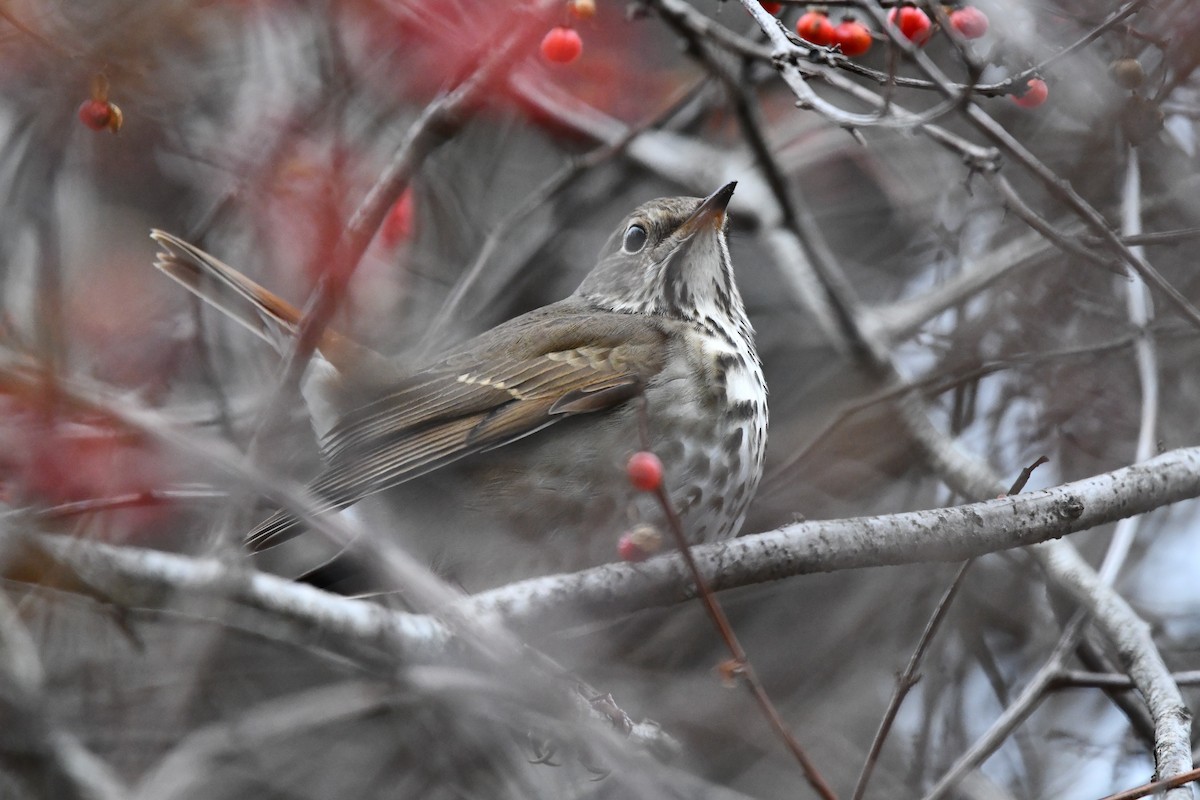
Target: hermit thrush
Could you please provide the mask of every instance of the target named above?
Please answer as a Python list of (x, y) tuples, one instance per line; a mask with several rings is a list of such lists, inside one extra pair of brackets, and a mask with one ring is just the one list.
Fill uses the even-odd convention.
[[(389, 507), (400, 510), (397, 533), (439, 571), (473, 590), (534, 574), (613, 561), (620, 534), (636, 524), (664, 525), (655, 501), (633, 490), (623, 467), (631, 454), (647, 445), (665, 464), (665, 484), (692, 543), (726, 538), (738, 532), (761, 476), (767, 429), (766, 386), (744, 305), (734, 280), (726, 238), (726, 208), (736, 185), (731, 183), (706, 198), (662, 198), (637, 207), (612, 234), (595, 267), (572, 296), (510, 320), (440, 355), (417, 370), (401, 374), (392, 362), (333, 332), (325, 333), (304, 391), (322, 437), (326, 468), (309, 486), (331, 508), (343, 508), (382, 491)], [(156, 231), (151, 236), (171, 251), (159, 254), (158, 268), (265, 337), (295, 331), (300, 312), (218, 260), (169, 234)], [(279, 511), (248, 534), (248, 546), (259, 551), (286, 541), (303, 531), (299, 522)]]

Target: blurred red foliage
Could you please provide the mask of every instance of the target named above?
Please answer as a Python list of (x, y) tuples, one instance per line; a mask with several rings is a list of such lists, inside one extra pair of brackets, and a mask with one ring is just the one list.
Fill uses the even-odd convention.
[(145, 504), (122, 504), (121, 509), (99, 512), (109, 524), (101, 526), (102, 531), (119, 532), (121, 539), (147, 534), (163, 524), (173, 511), (170, 505), (148, 494), (164, 487), (174, 473), (167, 458), (138, 437), (118, 429), (110, 422), (97, 418), (55, 416), (54, 412), (35, 407), (28, 398), (0, 395), (0, 484), (7, 503), (53, 508), (75, 503), (145, 494)]

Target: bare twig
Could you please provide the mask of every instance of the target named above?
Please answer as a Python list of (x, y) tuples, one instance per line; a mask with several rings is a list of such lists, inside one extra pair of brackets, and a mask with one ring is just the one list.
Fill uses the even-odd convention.
[(866, 788), (880, 753), (904, 699), (920, 678), (918, 670), (930, 643), (945, 617), (960, 587), (967, 572), (974, 562), (974, 559), (963, 562), (951, 582), (944, 591), (924, 629), (916, 647), (903, 672), (897, 676), (895, 688), (876, 732), (852, 794), (852, 800), (861, 800), (865, 795)]
[(12, 768), (36, 774), (39, 786), (66, 800), (117, 800), (128, 796), (128, 790), (108, 766), (80, 743), (76, 737), (56, 727), (47, 711), (45, 692), (45, 674), (33, 639), (24, 625), (17, 610), (5, 594), (0, 593), (0, 712), (6, 720), (6, 733), (20, 744), (19, 748), (6, 747), (0, 755), (0, 765), (7, 771)]
[[(1131, 678), (1125, 674), (1064, 669), (1059, 671), (1050, 684), (1050, 689), (1093, 688), (1123, 690), (1132, 690), (1136, 688)], [(1200, 669), (1172, 673), (1173, 680), (1180, 686), (1191, 686), (1200, 685)]]
[[(1165, 296), (1192, 325), (1200, 328), (1200, 311), (1177, 289), (1168, 282), (1145, 258), (1125, 244), (1098, 210), (1084, 199), (1071, 185), (1056, 174), (979, 106), (969, 102), (963, 109), (963, 116), (1003, 152), (1007, 154), (1038, 180), (1053, 197), (1073, 212), (1090, 230), (1101, 238), (1107, 247), (1149, 284)], [(867, 3), (863, 8), (913, 59), (928, 76), (939, 84), (940, 90), (947, 98), (959, 97), (958, 90), (953, 87), (939, 67), (925, 54), (915, 48), (888, 25), (883, 10)]]
[(37, 516), (48, 520), (61, 519), (101, 512), (161, 505), (172, 505), (180, 503), (213, 502), (228, 499), (228, 493), (207, 488), (198, 488), (154, 489), (105, 497), (92, 498), (55, 505), (37, 511)]
[(1072, 652), (1077, 636), (1081, 634), (1088, 615), (1077, 611), (1066, 626), (1058, 642), (1045, 663), (1033, 676), (1014, 700), (1010, 703), (982, 736), (958, 758), (929, 792), (925, 795), (924, 800), (937, 800), (945, 796), (969, 773), (978, 767), (1031, 714), (1035, 711), (1045, 697), (1047, 688), (1063, 661)]
[[(926, 651), (959, 589), (967, 571), (974, 562), (972, 558), (963, 563), (942, 596), (934, 610), (904, 671), (897, 677), (896, 686), (875, 736), (856, 784), (852, 800), (860, 800), (864, 796), (871, 773), (903, 700), (919, 679), (918, 669)], [(1021, 492), (1035, 469), (1049, 460), (1043, 455), (1023, 469), (1006, 494), (1010, 496)]]
[(1101, 798), (1101, 800), (1135, 800), (1182, 786), (1200, 779), (1200, 769), (1193, 769), (1170, 778), (1156, 781), (1131, 789)]

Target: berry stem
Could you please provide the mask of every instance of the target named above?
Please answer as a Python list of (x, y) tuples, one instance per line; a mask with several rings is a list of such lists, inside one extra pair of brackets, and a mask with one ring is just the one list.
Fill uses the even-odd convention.
[(777, 708), (771, 700), (721, 606), (698, 568), (683, 531), (682, 522), (664, 488), (661, 484), (653, 493), (668, 520), (668, 527), (691, 575), (698, 594), (709, 616), (732, 657), (734, 672), (744, 680), (754, 698), (772, 726), (800, 765), (810, 785), (825, 800), (837, 800), (837, 795), (821, 775), (787, 726)]
[[(669, 497), (664, 483), (660, 483), (653, 493), (667, 520), (667, 525), (690, 573), (697, 592), (709, 616), (732, 657), (733, 668), (726, 673), (742, 677), (771, 726), (781, 738), (801, 767), (808, 782), (823, 800), (837, 800), (837, 795), (819, 772), (786, 724), (777, 708), (772, 702), (722, 608), (697, 566), (684, 532), (682, 522)], [(650, 447), (648, 402), (643, 394), (638, 396), (638, 423), (641, 448), (648, 451)]]

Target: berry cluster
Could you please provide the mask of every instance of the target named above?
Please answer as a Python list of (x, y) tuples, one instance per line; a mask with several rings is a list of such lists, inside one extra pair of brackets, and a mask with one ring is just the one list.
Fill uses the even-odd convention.
[[(874, 38), (870, 29), (851, 14), (845, 14), (836, 26), (830, 19), (827, 7), (813, 6), (798, 18), (795, 28), (798, 37), (810, 43), (825, 47), (837, 46), (842, 54), (851, 57), (865, 55), (871, 47)], [(910, 3), (902, 3), (891, 8), (887, 14), (888, 23), (894, 31), (917, 47), (922, 47), (929, 42), (938, 27), (926, 11)], [(989, 21), (984, 12), (974, 6), (963, 5), (947, 9), (949, 24), (955, 35), (968, 40), (982, 38), (989, 30)], [(1044, 103), (1049, 95), (1047, 85), (1040, 77), (1029, 78), (1024, 87), (1012, 95), (1015, 102), (1025, 108), (1037, 107)], [(777, 13), (782, 7), (782, 3), (761, 3), (769, 13)]]
[[(843, 16), (839, 24), (834, 25), (825, 7), (811, 7), (796, 22), (796, 32), (804, 41), (823, 46), (838, 46), (843, 54), (853, 57), (865, 54), (870, 49), (873, 37), (869, 28), (850, 14)], [(925, 46), (935, 31), (934, 23), (926, 12), (914, 5), (897, 5), (888, 12), (888, 23), (902, 36), (918, 47)], [(962, 6), (949, 11), (950, 25), (960, 37), (974, 39), (984, 36), (988, 29), (988, 17), (975, 6)], [(776, 6), (780, 4), (770, 3), (763, 6)]]

